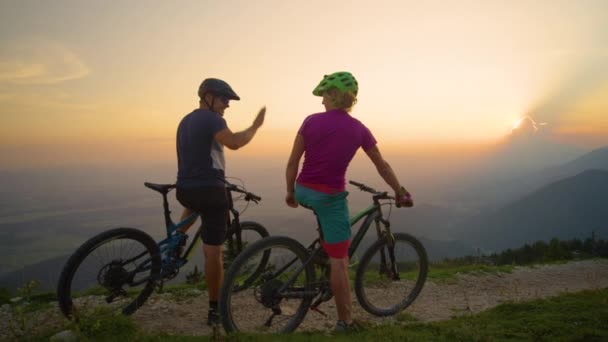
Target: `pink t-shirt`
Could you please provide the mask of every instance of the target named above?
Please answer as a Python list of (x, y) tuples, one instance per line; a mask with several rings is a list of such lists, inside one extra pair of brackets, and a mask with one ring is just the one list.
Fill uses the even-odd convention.
[(298, 132), (304, 139), (305, 150), (303, 167), (296, 181), (303, 185), (319, 185), (315, 188), (321, 190), (324, 185), (330, 190), (345, 191), (345, 174), (349, 164), (359, 147), (367, 150), (376, 145), (376, 141), (369, 129), (359, 121), (343, 110), (332, 110), (327, 112), (312, 114), (306, 118)]

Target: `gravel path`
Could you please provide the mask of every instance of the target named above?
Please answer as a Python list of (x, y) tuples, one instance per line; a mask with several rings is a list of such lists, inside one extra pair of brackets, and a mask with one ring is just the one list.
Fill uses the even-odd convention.
[[(585, 260), (556, 265), (546, 265), (531, 267), (516, 267), (512, 273), (488, 274), (463, 274), (449, 282), (435, 283), (428, 280), (419, 297), (405, 312), (424, 322), (448, 319), (456, 315), (480, 312), (507, 301), (523, 301), (554, 296), (567, 292), (576, 292), (588, 289), (608, 288), (608, 260)], [(205, 325), (207, 308), (207, 297), (205, 293), (196, 294), (191, 297), (179, 301), (167, 294), (154, 294), (143, 307), (133, 315), (135, 322), (146, 332), (162, 332), (171, 334), (196, 335), (211, 335), (211, 329)], [(336, 319), (334, 300), (322, 304), (321, 308), (329, 317), (310, 311), (298, 331), (333, 329)], [(37, 330), (61, 325), (65, 321), (55, 307), (38, 313), (28, 318), (28, 329)], [(10, 308), (6, 305), (0, 308), (0, 340), (8, 339), (11, 331), (9, 324), (11, 313)], [(395, 318), (379, 318), (365, 312), (356, 301), (353, 292), (353, 308), (355, 317), (370, 322), (390, 321)], [(390, 296), (390, 292), (383, 295)]]

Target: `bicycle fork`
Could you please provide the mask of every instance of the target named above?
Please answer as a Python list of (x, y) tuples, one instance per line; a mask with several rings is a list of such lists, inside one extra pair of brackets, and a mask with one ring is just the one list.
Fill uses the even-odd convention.
[[(378, 236), (379, 241), (385, 236), (387, 240), (386, 251), (384, 246), (380, 250), (380, 261), (379, 274), (385, 274), (391, 278), (389, 279), (396, 281), (400, 280), (395, 259), (395, 255), (394, 251), (395, 245), (395, 240), (394, 236), (391, 231), (390, 226), (390, 222), (378, 216), (375, 220), (376, 229)], [(380, 223), (384, 224), (384, 232), (381, 227)], [(388, 262), (386, 255), (388, 252)]]

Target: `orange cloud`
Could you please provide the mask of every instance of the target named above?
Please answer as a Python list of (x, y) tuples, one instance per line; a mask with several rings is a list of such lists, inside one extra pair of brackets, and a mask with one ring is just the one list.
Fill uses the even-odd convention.
[(81, 78), (86, 76), (90, 73), (89, 69), (74, 52), (60, 43), (39, 38), (31, 38), (18, 41), (14, 41), (3, 46), (0, 55), (0, 83), (28, 85), (33, 85), (56, 84), (69, 80)]

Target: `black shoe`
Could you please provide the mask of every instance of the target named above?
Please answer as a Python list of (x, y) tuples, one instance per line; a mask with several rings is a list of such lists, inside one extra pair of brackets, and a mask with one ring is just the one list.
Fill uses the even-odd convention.
[(338, 320), (335, 327), (334, 331), (338, 333), (343, 333), (360, 332), (364, 330), (365, 330), (365, 326), (362, 322), (354, 320), (353, 320), (351, 324), (347, 324), (346, 322), (342, 320)]
[(207, 325), (210, 326), (216, 326), (220, 324), (221, 319), (219, 314), (220, 313), (215, 310), (209, 310), (208, 312), (208, 316)]

